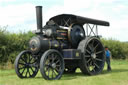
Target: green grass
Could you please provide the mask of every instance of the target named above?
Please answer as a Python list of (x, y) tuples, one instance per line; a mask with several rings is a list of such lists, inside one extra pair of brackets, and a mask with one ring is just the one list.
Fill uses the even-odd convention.
[(112, 70), (111, 72), (107, 72), (106, 69), (106, 64), (105, 67), (102, 73), (98, 75), (92, 76), (83, 75), (78, 68), (77, 71), (75, 74), (63, 74), (62, 78), (59, 80), (55, 80), (51, 81), (47, 80), (44, 80), (41, 75), (40, 72), (39, 72), (35, 78), (22, 79), (18, 78), (14, 70), (15, 69), (9, 70), (0, 70), (0, 85), (128, 85), (128, 60), (113, 60), (111, 64), (112, 66)]

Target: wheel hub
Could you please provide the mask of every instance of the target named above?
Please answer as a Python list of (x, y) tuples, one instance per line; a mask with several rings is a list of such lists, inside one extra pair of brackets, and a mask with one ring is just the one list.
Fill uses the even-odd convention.
[(96, 58), (96, 54), (94, 53), (92, 53), (91, 56), (94, 60)]
[(51, 67), (55, 69), (56, 68), (56, 64), (54, 62), (51, 66), (53, 66)]
[(25, 65), (28, 69), (30, 67), (29, 63), (26, 63)]

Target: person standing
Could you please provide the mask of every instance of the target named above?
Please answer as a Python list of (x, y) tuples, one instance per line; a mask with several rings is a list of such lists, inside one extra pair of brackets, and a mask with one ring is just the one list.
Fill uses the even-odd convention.
[(111, 71), (111, 67), (110, 63), (111, 53), (109, 50), (107, 46), (106, 45), (105, 50), (106, 59), (107, 67), (107, 71)]

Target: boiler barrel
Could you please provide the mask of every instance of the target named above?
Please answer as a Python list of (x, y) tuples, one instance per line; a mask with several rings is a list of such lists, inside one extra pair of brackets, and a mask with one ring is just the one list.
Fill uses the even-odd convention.
[(56, 40), (51, 40), (47, 38), (45, 38), (42, 36), (35, 36), (37, 37), (33, 37), (29, 42), (29, 47), (32, 52), (32, 53), (37, 54), (35, 53), (43, 52), (49, 49), (67, 49), (68, 48), (68, 44), (66, 43), (60, 42)]

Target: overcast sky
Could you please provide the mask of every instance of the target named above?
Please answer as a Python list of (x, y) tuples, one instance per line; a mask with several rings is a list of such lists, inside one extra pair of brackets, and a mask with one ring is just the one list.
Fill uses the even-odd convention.
[(36, 30), (36, 19), (35, 6), (39, 5), (43, 6), (43, 24), (44, 26), (47, 20), (51, 17), (59, 14), (66, 13), (78, 15), (96, 19), (105, 20), (110, 22), (110, 26), (108, 27), (99, 26), (99, 34), (103, 36), (101, 37), (107, 38), (111, 38), (122, 41), (128, 41), (128, 0), (0, 0), (0, 26), (4, 26), (8, 25), (8, 30), (12, 32), (25, 31), (32, 30)]

